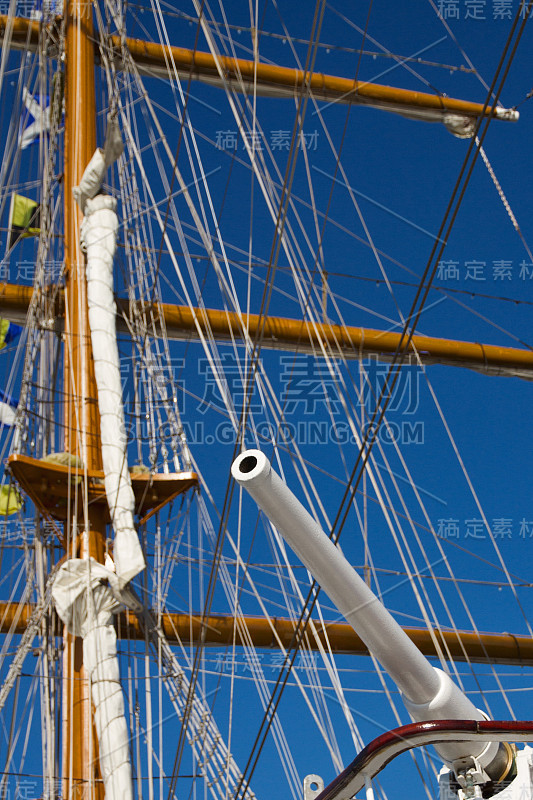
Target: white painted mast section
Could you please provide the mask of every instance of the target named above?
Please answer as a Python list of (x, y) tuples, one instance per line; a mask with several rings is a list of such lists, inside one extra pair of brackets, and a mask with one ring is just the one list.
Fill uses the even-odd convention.
[[(486, 716), (473, 705), (446, 673), (430, 664), (342, 554), (272, 468), (266, 456), (258, 450), (250, 450), (237, 457), (232, 466), (232, 474), (236, 481), (246, 489), (318, 582), (400, 689), (405, 706), (415, 721), (446, 719), (484, 720)], [(485, 768), (492, 762), (498, 750), (498, 743), (454, 742), (435, 746), (438, 753), (450, 765), (458, 759), (473, 757)]]

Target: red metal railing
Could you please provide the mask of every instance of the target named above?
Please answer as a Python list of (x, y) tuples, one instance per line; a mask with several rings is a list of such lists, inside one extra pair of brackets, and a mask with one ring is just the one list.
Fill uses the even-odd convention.
[(345, 800), (352, 797), (364, 787), (366, 781), (374, 777), (393, 759), (402, 753), (419, 746), (440, 744), (450, 741), (469, 741), (478, 740), (508, 742), (533, 741), (533, 721), (522, 721), (518, 722), (496, 721), (437, 720), (405, 725), (390, 731), (378, 737), (363, 749), (349, 766), (341, 773), (317, 796), (314, 800)]

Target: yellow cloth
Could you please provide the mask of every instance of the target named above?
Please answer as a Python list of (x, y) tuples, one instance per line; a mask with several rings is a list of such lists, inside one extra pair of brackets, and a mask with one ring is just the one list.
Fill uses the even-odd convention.
[(20, 495), (13, 485), (4, 485), (0, 487), (0, 516), (7, 516), (16, 513), (22, 506), (22, 499)]

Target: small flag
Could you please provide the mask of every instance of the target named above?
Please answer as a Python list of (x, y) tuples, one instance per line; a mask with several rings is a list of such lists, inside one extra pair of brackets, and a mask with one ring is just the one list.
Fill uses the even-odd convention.
[(18, 491), (11, 485), (2, 485), (0, 488), (0, 516), (7, 516), (16, 513), (22, 506), (22, 499)]
[(2, 426), (10, 427), (14, 424), (16, 417), (16, 410), (10, 405), (4, 402), (0, 402), (0, 430)]
[[(19, 401), (14, 398), (5, 392), (0, 387), (0, 431), (2, 426), (10, 427), (14, 424), (16, 416), (16, 411)], [(0, 321), (4, 323), (4, 320)]]
[(9, 227), (10, 231), (9, 248), (13, 248), (21, 238), (40, 235), (40, 205), (35, 201), (17, 194), (12, 194), (9, 218)]
[[(22, 331), (22, 327), (5, 319), (0, 318), (0, 349), (3, 349), (6, 345), (15, 341)], [(3, 399), (4, 392), (0, 389), (0, 398)]]
[(24, 86), (23, 93), (23, 101), (26, 108), (26, 111), (22, 118), (19, 136), (19, 145), (22, 151), (38, 140), (41, 134), (50, 130), (50, 110), (49, 97), (38, 95), (34, 98)]
[(6, 403), (14, 408), (17, 408), (19, 401), (0, 388), (0, 401)]

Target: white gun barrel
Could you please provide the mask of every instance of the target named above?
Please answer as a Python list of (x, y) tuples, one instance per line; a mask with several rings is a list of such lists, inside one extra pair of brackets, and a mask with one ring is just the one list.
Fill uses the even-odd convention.
[[(400, 689), (405, 705), (415, 721), (442, 719), (457, 719), (480, 720), (487, 718), (472, 703), (446, 673), (430, 664), (348, 562), (340, 550), (328, 537), (272, 468), (266, 456), (259, 450), (250, 450), (237, 457), (232, 466), (232, 475), (239, 484), (244, 487), (318, 582)], [(436, 749), (444, 760), (450, 764), (459, 759), (474, 757), (484, 769), (496, 760), (500, 762), (497, 743), (456, 742), (439, 745)]]

